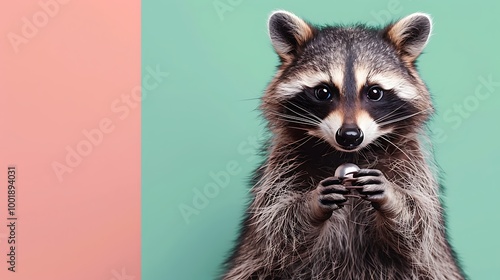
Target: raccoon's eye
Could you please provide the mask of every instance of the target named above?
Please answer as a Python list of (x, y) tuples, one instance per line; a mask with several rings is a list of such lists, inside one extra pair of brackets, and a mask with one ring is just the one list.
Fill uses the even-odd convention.
[(332, 94), (330, 90), (327, 86), (322, 85), (315, 88), (314, 89), (315, 98), (321, 101), (326, 101), (332, 99)]
[(384, 94), (384, 90), (381, 88), (377, 86), (373, 86), (369, 88), (366, 94), (368, 98), (369, 99), (373, 101), (377, 101), (381, 100)]

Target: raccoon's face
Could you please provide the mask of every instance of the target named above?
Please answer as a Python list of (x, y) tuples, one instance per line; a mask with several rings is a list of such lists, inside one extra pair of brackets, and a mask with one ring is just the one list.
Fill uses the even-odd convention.
[(272, 43), (282, 62), (277, 74), (268, 89), (263, 99), (263, 111), (273, 126), (282, 129), (297, 129), (327, 142), (339, 151), (350, 152), (358, 151), (380, 139), (388, 140), (392, 137), (403, 137), (421, 127), (432, 111), (429, 93), (417, 73), (414, 63), (426, 44), (431, 32), (431, 21), (428, 15), (417, 13), (409, 16), (383, 29), (375, 29), (362, 26), (316, 28), (289, 12), (279, 11), (272, 14), (269, 20), (269, 30)]

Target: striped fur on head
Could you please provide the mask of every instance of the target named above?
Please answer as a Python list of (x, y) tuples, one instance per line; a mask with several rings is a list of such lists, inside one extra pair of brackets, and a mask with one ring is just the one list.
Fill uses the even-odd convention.
[[(375, 279), (393, 280), (420, 279), (465, 279), (447, 239), (443, 210), (438, 197), (439, 186), (429, 144), (425, 136), (425, 123), (432, 113), (431, 95), (416, 71), (415, 62), (425, 46), (431, 33), (432, 24), (429, 15), (415, 13), (381, 29), (361, 25), (316, 27), (289, 12), (277, 11), (270, 16), (268, 25), (271, 41), (281, 63), (262, 100), (261, 108), (268, 122), (271, 136), (266, 147), (266, 160), (256, 171), (252, 184), (252, 200), (248, 207), (239, 238), (231, 256), (227, 260), (223, 279), (282, 280), (335, 279), (352, 280)], [(338, 179), (332, 177), (337, 167), (344, 163), (354, 163), (364, 170), (373, 169), (381, 181), (378, 186), (383, 187), (383, 204), (375, 204), (367, 196), (349, 197), (346, 205), (330, 210), (318, 206), (326, 177), (332, 182)], [(344, 142), (339, 143), (339, 128), (355, 127), (362, 141), (346, 147)]]
[[(430, 95), (424, 83), (419, 76), (415, 67), (415, 61), (427, 43), (431, 30), (430, 16), (418, 12), (382, 29), (371, 28), (362, 25), (316, 28), (289, 12), (276, 12), (270, 17), (269, 24), (271, 41), (282, 62), (277, 74), (269, 86), (263, 99), (262, 109), (272, 128), (279, 130), (283, 127), (296, 126), (307, 130), (309, 134), (327, 141), (339, 150), (345, 151), (335, 142), (335, 134), (342, 124), (349, 123), (357, 125), (364, 133), (365, 138), (358, 150), (371, 144), (381, 136), (394, 132), (391, 136), (410, 133), (421, 127), (433, 111)], [(316, 102), (314, 92), (318, 86), (327, 86), (334, 96), (330, 102)], [(376, 103), (367, 99), (367, 93), (375, 85), (384, 90), (384, 98)]]

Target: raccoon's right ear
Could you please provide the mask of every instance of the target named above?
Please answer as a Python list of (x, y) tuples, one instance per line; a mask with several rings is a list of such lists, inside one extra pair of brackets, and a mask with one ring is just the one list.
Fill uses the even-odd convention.
[(432, 20), (428, 14), (420, 13), (414, 13), (406, 17), (387, 27), (384, 31), (386, 36), (395, 46), (403, 60), (412, 63), (416, 60), (423, 50), (429, 39), (432, 29)]
[(279, 56), (282, 62), (290, 61), (305, 44), (309, 40), (314, 36), (314, 28), (303, 20), (292, 13), (285, 11), (275, 11), (269, 16), (268, 25), (269, 35), (273, 46), (276, 52)]

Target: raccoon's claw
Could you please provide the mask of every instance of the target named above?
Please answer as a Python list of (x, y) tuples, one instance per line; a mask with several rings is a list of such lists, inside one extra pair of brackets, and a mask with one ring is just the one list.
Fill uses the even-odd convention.
[(348, 191), (345, 186), (342, 185), (342, 181), (339, 178), (335, 177), (330, 177), (320, 182), (320, 194), (325, 194), (323, 195), (334, 193), (342, 194), (346, 194), (349, 193), (349, 189)]
[(353, 178), (357, 178), (367, 176), (383, 176), (383, 173), (380, 171), (376, 169), (360, 169), (359, 171), (353, 174)]
[(361, 169), (360, 171), (354, 174), (352, 178), (348, 178), (343, 180), (343, 184), (349, 183), (351, 185), (346, 187), (346, 189), (353, 189), (357, 191), (363, 199), (370, 201), (375, 209), (379, 209), (382, 204), (387, 200), (387, 190), (388, 182), (384, 175), (379, 170), (371, 169)]
[(342, 208), (347, 200), (348, 199), (344, 196), (350, 192), (346, 187), (342, 185), (341, 179), (334, 177), (330, 177), (320, 182), (320, 183), (317, 189), (319, 194), (318, 200), (321, 208), (325, 208), (330, 210), (334, 210)]

